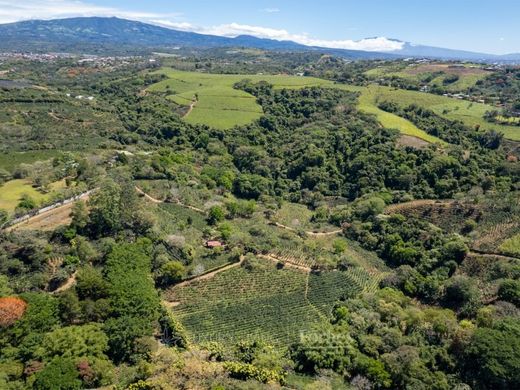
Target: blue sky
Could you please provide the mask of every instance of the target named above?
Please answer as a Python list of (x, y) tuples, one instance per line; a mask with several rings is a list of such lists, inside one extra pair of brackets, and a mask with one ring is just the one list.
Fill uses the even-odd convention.
[(501, 54), (520, 51), (520, 0), (316, 0), (253, 1), (241, 0), (186, 0), (182, 1), (150, 0), (145, 1), (115, 0), (0, 0), (0, 22), (11, 22), (16, 20), (41, 18), (45, 19), (74, 16), (112, 15), (149, 22), (186, 30), (230, 36), (244, 33), (277, 39), (291, 39), (305, 44), (373, 50), (391, 50), (396, 48), (393, 43), (383, 39), (375, 40), (362, 40), (368, 37), (389, 37), (420, 44)]

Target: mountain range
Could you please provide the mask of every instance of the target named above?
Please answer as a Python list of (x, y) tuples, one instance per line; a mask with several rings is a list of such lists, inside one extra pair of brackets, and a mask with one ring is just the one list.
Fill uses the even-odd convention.
[(155, 49), (190, 48), (242, 47), (284, 51), (318, 51), (351, 59), (391, 59), (409, 57), (415, 57), (454, 60), (465, 60), (489, 62), (520, 62), (520, 54), (496, 55), (449, 49), (420, 45), (399, 41), (401, 48), (393, 51), (378, 52), (329, 48), (303, 45), (292, 41), (282, 41), (245, 35), (241, 35), (233, 38), (182, 31), (141, 22), (111, 17), (81, 17), (74, 18), (47, 20), (33, 20), (4, 24), (0, 24), (0, 52), (20, 51), (43, 52), (80, 52), (86, 54), (104, 52), (130, 53)]

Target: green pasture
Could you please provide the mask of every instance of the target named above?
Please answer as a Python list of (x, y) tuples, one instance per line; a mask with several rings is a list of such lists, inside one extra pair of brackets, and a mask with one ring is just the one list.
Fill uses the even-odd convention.
[(259, 118), (263, 113), (261, 106), (257, 104), (255, 97), (245, 92), (233, 88), (234, 84), (246, 79), (256, 82), (265, 81), (271, 84), (276, 88), (298, 88), (327, 85), (333, 85), (332, 82), (315, 78), (280, 75), (233, 75), (213, 74), (179, 71), (171, 69), (163, 69), (157, 72), (166, 75), (168, 79), (155, 84), (147, 89), (151, 92), (165, 92), (169, 94), (168, 98), (180, 105), (189, 106), (194, 103), (193, 110), (185, 116), (186, 122), (194, 124), (203, 124), (214, 127), (224, 129), (239, 125), (247, 124)]
[(44, 193), (39, 191), (33, 187), (29, 181), (22, 179), (15, 179), (7, 182), (0, 186), (0, 208), (9, 212), (13, 212), (16, 208), (22, 197), (25, 194), (31, 197), (36, 203), (40, 204), (51, 199), (55, 192), (64, 187), (64, 182), (62, 181), (51, 184), (49, 193)]
[[(247, 124), (259, 118), (263, 113), (255, 98), (246, 92), (234, 89), (233, 84), (246, 79), (256, 82), (265, 81), (272, 84), (276, 88), (300, 88), (316, 86), (335, 88), (353, 92), (360, 92), (359, 109), (364, 112), (375, 115), (384, 127), (397, 129), (404, 134), (416, 137), (432, 143), (445, 143), (439, 139), (426, 133), (409, 121), (394, 114), (385, 112), (377, 107), (378, 102), (387, 100), (403, 105), (417, 104), (432, 110), (437, 114), (452, 120), (462, 120), (466, 125), (474, 127), (479, 124), (482, 130), (495, 129), (503, 133), (506, 138), (520, 141), (520, 127), (488, 123), (483, 118), (486, 111), (493, 110), (492, 106), (422, 92), (403, 90), (373, 85), (365, 87), (337, 84), (331, 81), (316, 78), (281, 75), (240, 75), (212, 74), (181, 71), (165, 68), (156, 72), (165, 75), (169, 78), (149, 87), (147, 91), (168, 93), (168, 98), (180, 105), (187, 106), (195, 102), (193, 109), (184, 119), (191, 124), (203, 124), (214, 127), (224, 129), (239, 125)], [(369, 71), (373, 75), (384, 71), (377, 67)], [(481, 76), (472, 74), (463, 76), (457, 83), (468, 77)]]

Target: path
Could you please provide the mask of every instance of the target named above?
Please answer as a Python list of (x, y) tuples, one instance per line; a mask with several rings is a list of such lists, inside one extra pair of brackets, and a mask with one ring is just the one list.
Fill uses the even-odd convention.
[(189, 108), (185, 115), (184, 114), (183, 118), (189, 117), (187, 116), (192, 112), (198, 101), (199, 100), (192, 100), (191, 105), (190, 103)]
[(493, 258), (497, 258), (501, 259), (506, 260), (520, 261), (520, 258), (505, 255), (496, 253), (485, 252), (474, 249), (473, 249), (466, 255), (469, 256), (475, 256)]
[(439, 205), (440, 206), (447, 206), (451, 205), (457, 201), (453, 200), (444, 200), (422, 199), (414, 200), (407, 202), (400, 203), (391, 205), (384, 209), (385, 214), (390, 214), (397, 213), (400, 211), (412, 208), (415, 208), (423, 206)]
[(288, 267), (300, 270), (309, 273), (312, 271), (312, 268), (300, 265), (290, 261), (290, 260), (280, 258), (275, 255), (271, 254), (257, 254), (256, 257), (272, 261), (277, 263), (281, 263)]
[(245, 260), (245, 256), (241, 254), (239, 261), (234, 263), (231, 263), (227, 265), (217, 269), (194, 277), (174, 285), (173, 288), (180, 287), (191, 284), (191, 283), (202, 280), (206, 280), (212, 278), (219, 273), (241, 266)]
[[(317, 237), (321, 237), (325, 236), (336, 235), (342, 233), (343, 229), (339, 229), (331, 231), (325, 232), (304, 231), (306, 235)], [(298, 230), (289, 226), (281, 224), (282, 223), (276, 222), (269, 222), (273, 225), (290, 231), (297, 232), (298, 232)]]
[(148, 200), (152, 202), (157, 204), (164, 203), (164, 201), (153, 197), (145, 192), (141, 189), (139, 187), (135, 186), (136, 191), (140, 194), (142, 195)]
[(79, 271), (75, 271), (67, 280), (66, 282), (55, 290), (50, 293), (55, 294), (56, 294), (67, 290), (73, 286), (76, 282), (77, 272)]
[[(156, 204), (167, 203), (163, 200), (161, 200), (153, 197), (145, 192), (140, 188), (136, 186), (135, 187), (136, 191), (140, 194), (141, 194), (148, 200)], [(176, 204), (180, 206), (200, 213), (205, 214), (206, 214), (205, 210), (192, 206), (184, 204), (179, 201), (178, 201), (173, 204)]]

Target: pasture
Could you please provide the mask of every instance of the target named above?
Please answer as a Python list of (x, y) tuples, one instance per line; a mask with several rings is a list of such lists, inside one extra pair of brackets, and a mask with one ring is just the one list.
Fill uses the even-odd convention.
[(39, 191), (33, 187), (29, 181), (22, 179), (18, 179), (14, 180), (11, 180), (0, 186), (0, 208), (9, 212), (14, 212), (23, 195), (25, 194), (32, 198), (37, 204), (41, 204), (51, 199), (55, 191), (58, 190), (64, 186), (64, 182), (58, 182), (51, 184), (49, 193), (44, 193)]
[(300, 88), (327, 85), (333, 85), (332, 82), (316, 78), (280, 75), (245, 75), (213, 74), (179, 71), (171, 69), (162, 69), (156, 73), (167, 75), (168, 79), (155, 84), (148, 88), (148, 92), (162, 92), (168, 94), (168, 98), (176, 103), (188, 107), (193, 104), (193, 109), (188, 112), (184, 119), (190, 124), (203, 124), (217, 128), (226, 129), (235, 126), (248, 124), (262, 116), (263, 112), (261, 106), (257, 104), (255, 97), (243, 91), (234, 89), (234, 84), (246, 79), (256, 82), (265, 81), (279, 89), (286, 88)]
[[(513, 140), (520, 140), (520, 127), (488, 123), (483, 118), (485, 113), (494, 109), (490, 105), (466, 101), (422, 92), (403, 90), (373, 85), (362, 87), (335, 83), (331, 81), (317, 78), (281, 75), (245, 75), (213, 74), (181, 71), (164, 68), (155, 73), (167, 75), (168, 79), (149, 86), (148, 91), (166, 93), (172, 101), (186, 107), (192, 107), (184, 118), (188, 123), (206, 125), (221, 129), (248, 124), (262, 116), (262, 108), (257, 103), (255, 97), (245, 92), (233, 88), (234, 84), (246, 79), (256, 82), (265, 81), (273, 85), (275, 89), (311, 87), (315, 86), (333, 88), (360, 93), (359, 102), (359, 109), (366, 113), (375, 115), (380, 123), (385, 127), (398, 129), (402, 134), (418, 138), (431, 143), (445, 144), (442, 140), (423, 131), (409, 121), (394, 114), (385, 112), (376, 106), (382, 101), (391, 101), (403, 105), (417, 104), (433, 111), (437, 114), (451, 120), (459, 120), (471, 127), (479, 126), (483, 130), (494, 129), (503, 133), (506, 138)], [(475, 77), (482, 74), (480, 69), (473, 68), (463, 69), (455, 68), (459, 72), (466, 72), (468, 77)]]

